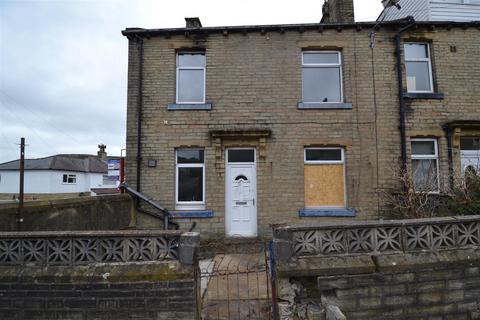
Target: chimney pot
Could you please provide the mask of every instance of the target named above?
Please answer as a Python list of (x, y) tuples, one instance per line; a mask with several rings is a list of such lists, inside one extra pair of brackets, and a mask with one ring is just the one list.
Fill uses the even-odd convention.
[(189, 18), (185, 18), (186, 24), (186, 28), (202, 28), (202, 25), (200, 19), (197, 17), (193, 17)]

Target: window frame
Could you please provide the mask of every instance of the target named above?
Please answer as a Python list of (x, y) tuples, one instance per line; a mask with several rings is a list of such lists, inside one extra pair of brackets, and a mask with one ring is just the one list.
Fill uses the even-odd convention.
[[(344, 148), (340, 147), (304, 147), (304, 164), (345, 164), (345, 161)], [(307, 160), (307, 150), (340, 150), (341, 152), (341, 160)]]
[[(178, 210), (197, 210), (205, 208), (206, 187), (205, 180), (205, 149), (201, 148), (180, 148), (175, 150), (175, 208)], [(178, 201), (179, 189), (179, 168), (202, 168), (202, 201)], [(204, 153), (204, 158), (203, 163), (178, 163), (178, 151), (182, 150), (202, 150)]]
[[(62, 184), (67, 185), (73, 185), (77, 184), (77, 175), (75, 174), (70, 174), (66, 173), (68, 174), (63, 174), (62, 179)], [(69, 177), (74, 179), (74, 182), (68, 182)], [(65, 182), (65, 178), (66, 176), (66, 180)]]
[[(302, 73), (302, 101), (305, 103), (326, 104), (324, 105), (333, 104), (344, 103), (343, 72), (343, 67), (342, 54), (341, 50), (303, 50), (301, 55)], [(339, 70), (340, 92), (340, 101), (329, 101), (325, 102), (319, 101), (321, 102), (311, 101), (305, 101), (304, 92), (303, 69), (306, 68), (337, 68), (337, 66)], [(338, 57), (338, 63), (304, 63), (304, 54), (308, 54), (311, 53), (336, 53)]]
[[(431, 50), (431, 43), (427, 42), (419, 42), (409, 41), (404, 43), (404, 52), (405, 74), (405, 78), (407, 86), (407, 93), (435, 93), (433, 75), (433, 70)], [(408, 84), (407, 63), (409, 62), (427, 62), (428, 64), (429, 78), (430, 90), (408, 90)], [(426, 58), (407, 59), (406, 46), (411, 44), (424, 45), (426, 46), (427, 50), (428, 57)]]
[[(413, 160), (435, 160), (436, 162), (436, 169), (437, 187), (435, 191), (428, 191), (427, 193), (435, 194), (439, 194), (440, 192), (440, 167), (439, 169), (440, 163), (438, 145), (438, 139), (436, 138), (411, 138), (410, 140), (411, 154), (411, 161), (412, 171), (413, 169)], [(414, 155), (412, 146), (413, 142), (434, 142), (434, 148), (435, 154), (433, 155)], [(412, 180), (413, 178), (413, 170), (412, 172)]]
[[(176, 104), (205, 104), (206, 102), (206, 51), (177, 51), (176, 54)], [(181, 70), (203, 70), (203, 97), (202, 101), (190, 102), (183, 101), (179, 101), (179, 75)], [(203, 67), (179, 67), (179, 56), (183, 54), (199, 54), (205, 56), (205, 63)]]
[[(305, 208), (312, 209), (347, 209), (347, 201), (348, 197), (347, 192), (347, 185), (346, 168), (345, 151), (345, 147), (304, 147), (304, 165), (319, 165), (338, 164), (343, 166), (343, 181), (344, 193), (343, 206), (309, 206)], [(332, 160), (334, 161), (326, 160), (317, 160), (319, 161), (306, 160), (306, 150), (341, 150), (341, 160)]]

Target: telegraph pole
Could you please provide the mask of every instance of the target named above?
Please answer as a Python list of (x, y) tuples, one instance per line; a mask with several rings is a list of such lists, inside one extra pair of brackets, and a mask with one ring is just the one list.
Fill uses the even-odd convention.
[(24, 197), (24, 182), (25, 160), (25, 138), (23, 137), (21, 138), (20, 149), (20, 182), (19, 187), (20, 185), (19, 194), (19, 205), (18, 207), (16, 220), (17, 226), (17, 231), (21, 231), (21, 225), (23, 221), (23, 217)]

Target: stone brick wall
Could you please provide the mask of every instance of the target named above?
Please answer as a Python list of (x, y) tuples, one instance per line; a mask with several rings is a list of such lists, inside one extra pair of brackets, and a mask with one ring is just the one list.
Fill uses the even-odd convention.
[(274, 245), (277, 262), (276, 268), (279, 279), (301, 283), (304, 289), (297, 297), (299, 302), (313, 300), (319, 304), (336, 306), (346, 315), (347, 319), (461, 319), (480, 319), (480, 216), (434, 219), (422, 219), (414, 220), (357, 222), (346, 225), (323, 225), (303, 227), (282, 227), (275, 230)]
[[(34, 275), (30, 269), (24, 277), (12, 275), (12, 269), (2, 268), (2, 275), (0, 279), (0, 318), (5, 320), (42, 319), (154, 319), (164, 320), (171, 319), (195, 319), (197, 311), (197, 285), (193, 269), (182, 270), (174, 264), (167, 266), (161, 263), (157, 263), (149, 265), (115, 266), (101, 270), (90, 268), (80, 269), (76, 266), (62, 272), (59, 268), (51, 268), (52, 273), (47, 276), (43, 270), (43, 276)], [(173, 269), (165, 272), (167, 267)], [(87, 275), (94, 276), (89, 279)]]
[(152, 283), (122, 283), (110, 285), (104, 284), (72, 284), (68, 283), (50, 284), (39, 283), (27, 284), (5, 283), (0, 286), (7, 291), (2, 291), (0, 314), (1, 319), (130, 319), (134, 318), (153, 319), (194, 319), (195, 314), (194, 305), (195, 284), (191, 281), (164, 281)]
[(7, 319), (160, 319), (197, 319), (199, 304), (199, 276), (197, 255), (199, 243), (199, 234), (190, 232), (149, 230), (145, 231), (40, 232), (34, 233), (6, 232), (0, 233), (0, 319)]
[[(175, 149), (185, 147), (205, 148), (206, 209), (214, 211), (214, 217), (199, 219), (179, 219), (182, 228), (188, 228), (193, 220), (197, 222), (197, 229), (206, 237), (223, 236), (225, 228), (225, 201), (224, 150), (228, 147), (252, 147), (265, 151), (257, 157), (257, 198), (258, 226), (260, 235), (268, 235), (270, 223), (308, 224), (314, 221), (331, 222), (339, 218), (299, 218), (298, 212), (304, 205), (303, 148), (311, 146), (341, 146), (345, 147), (347, 207), (356, 209), (358, 219), (377, 218), (385, 205), (382, 192), (397, 185), (391, 178), (400, 158), (400, 138), (398, 128), (398, 94), (393, 37), (397, 26), (382, 28), (376, 31), (375, 49), (369, 49), (369, 35), (372, 26), (359, 25), (341, 28), (325, 25), (306, 27), (265, 28), (212, 32), (205, 37), (190, 30), (151, 35), (143, 39), (144, 49), (142, 124), (141, 190), (170, 210), (175, 209)], [(408, 102), (407, 137), (436, 137), (439, 142), (440, 181), (443, 189), (448, 180), (447, 144), (442, 125), (446, 122), (462, 119), (478, 119), (480, 91), (476, 89), (480, 74), (480, 65), (470, 57), (480, 56), (480, 33), (477, 28), (440, 25), (435, 28), (421, 26), (403, 34), (403, 40), (431, 41), (436, 87), (445, 95), (443, 100), (412, 99)], [(304, 49), (338, 49), (342, 51), (344, 100), (353, 104), (353, 109), (333, 110), (298, 110), (297, 105), (301, 100), (301, 54)], [(206, 101), (214, 104), (211, 111), (167, 111), (167, 105), (175, 102), (175, 52), (183, 48), (203, 48), (206, 53)], [(137, 116), (139, 62), (139, 44), (133, 37), (129, 43), (126, 180), (131, 186), (136, 186)], [(211, 132), (216, 130), (268, 130), (272, 133), (264, 140), (239, 136), (229, 139), (212, 139)], [(147, 166), (147, 159), (158, 160), (154, 169)], [(456, 46), (456, 52), (451, 51), (450, 46)]]
[(428, 268), (422, 267), (420, 263), (413, 263), (403, 270), (354, 275), (322, 276), (317, 277), (318, 288), (324, 299), (333, 301), (349, 319), (384, 319), (388, 318), (401, 319), (480, 319), (480, 274), (478, 264), (478, 251), (474, 261), (447, 266), (440, 264)]
[[(65, 199), (29, 201), (24, 204), (23, 221), (21, 225), (22, 231), (57, 231), (80, 230), (116, 230), (125, 229), (136, 225), (136, 213), (133, 206), (133, 202), (131, 196), (125, 195), (100, 196), (92, 197), (84, 197)], [(16, 215), (18, 207), (18, 203), (7, 203), (5, 204), (0, 204), (0, 231), (16, 231)]]

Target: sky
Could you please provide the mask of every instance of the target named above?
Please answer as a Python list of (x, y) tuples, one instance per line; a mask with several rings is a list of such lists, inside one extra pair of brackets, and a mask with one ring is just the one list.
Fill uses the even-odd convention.
[[(106, 144), (108, 155), (120, 155), (121, 149), (125, 147), (127, 72), (127, 40), (120, 32), (127, 27), (158, 28), (185, 27), (184, 17), (200, 17), (203, 26), (224, 26), (261, 24), (317, 23), (321, 18), (322, 0), (169, 0), (0, 0), (0, 163), (19, 158), (19, 138), (26, 137), (26, 158), (35, 158), (64, 153), (78, 153), (95, 154), (99, 143)], [(356, 21), (374, 21), (382, 9), (381, 0), (354, 0)]]

